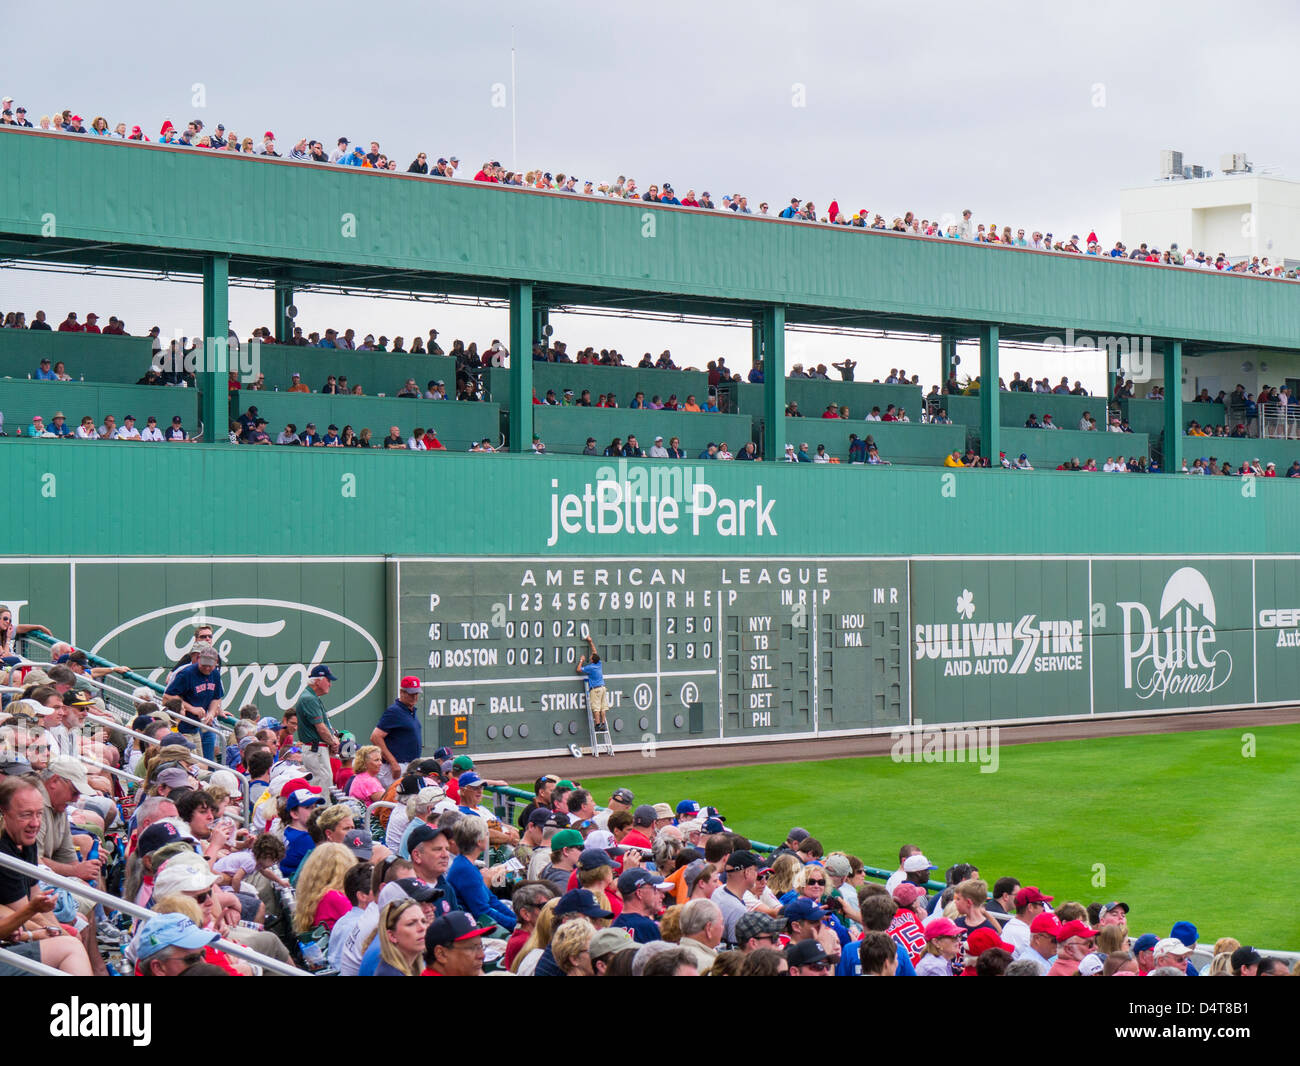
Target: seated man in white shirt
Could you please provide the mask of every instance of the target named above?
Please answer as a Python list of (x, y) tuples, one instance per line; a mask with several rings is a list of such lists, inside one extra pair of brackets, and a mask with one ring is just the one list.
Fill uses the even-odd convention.
[(140, 431), (136, 428), (134, 415), (125, 415), (123, 426), (116, 431), (116, 439), (137, 441), (141, 439)]
[(648, 457), (659, 458), (669, 458), (667, 450), (664, 446), (664, 438), (661, 436), (656, 436), (652, 445), (648, 452)]

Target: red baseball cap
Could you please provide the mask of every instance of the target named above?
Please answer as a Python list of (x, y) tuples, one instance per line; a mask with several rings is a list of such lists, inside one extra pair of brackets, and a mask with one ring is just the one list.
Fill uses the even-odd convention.
[(917, 899), (926, 896), (925, 890), (918, 885), (912, 883), (904, 882), (896, 887), (892, 895), (896, 903), (901, 907), (910, 907)]
[(280, 794), (281, 798), (286, 798), (297, 790), (306, 790), (314, 794), (320, 794), (322, 790), (318, 787), (311, 785), (308, 779), (300, 777), (288, 780), (280, 787)]
[(266, 131), (264, 134), (264, 139), (275, 139), (275, 135), (270, 131)]
[(1048, 902), (1053, 901), (1054, 897), (1044, 894), (1035, 886), (1025, 886), (1017, 891), (1014, 898), (1015, 907), (1021, 908), (1031, 903)]
[(1083, 922), (1076, 919), (1060, 925), (1057, 934), (1058, 940), (1064, 940), (1074, 937), (1089, 939), (1095, 938), (1098, 934), (1096, 930), (1090, 928)]
[(403, 677), (400, 682), (400, 689), (404, 692), (419, 692), (422, 688), (422, 683), (419, 678), (412, 675)]
[(1013, 954), (1015, 949), (1013, 945), (1002, 940), (995, 931), (990, 928), (984, 927), (971, 931), (967, 938), (967, 954), (977, 956), (992, 948), (998, 948)]
[(1058, 918), (1053, 913), (1044, 913), (1037, 916), (1030, 926), (1031, 934), (1044, 934), (1059, 939), (1061, 924)]
[(961, 929), (951, 919), (941, 917), (930, 920), (925, 926), (925, 935), (927, 940), (932, 940), (939, 937), (960, 937)]

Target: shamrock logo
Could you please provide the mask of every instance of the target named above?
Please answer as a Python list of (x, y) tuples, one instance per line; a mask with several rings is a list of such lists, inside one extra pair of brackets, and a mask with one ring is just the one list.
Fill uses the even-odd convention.
[(962, 594), (958, 598), (956, 602), (956, 612), (967, 619), (971, 618), (975, 612), (975, 606), (972, 592), (968, 589), (963, 589)]

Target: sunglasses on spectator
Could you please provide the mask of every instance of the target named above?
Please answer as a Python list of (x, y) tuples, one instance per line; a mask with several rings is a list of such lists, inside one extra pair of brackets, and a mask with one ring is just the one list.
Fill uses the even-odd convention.
[(826, 881), (822, 879), (808, 879), (806, 882), (807, 885), (816, 885), (825, 886)]

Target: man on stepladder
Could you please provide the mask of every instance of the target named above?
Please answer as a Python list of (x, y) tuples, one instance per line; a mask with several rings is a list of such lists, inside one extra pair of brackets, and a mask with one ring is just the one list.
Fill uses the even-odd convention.
[(607, 731), (606, 717), (609, 705), (608, 693), (604, 683), (602, 662), (591, 637), (587, 635), (586, 640), (590, 650), (590, 661), (584, 656), (580, 657), (576, 670), (577, 674), (585, 677), (588, 688), (589, 708), (596, 731)]

